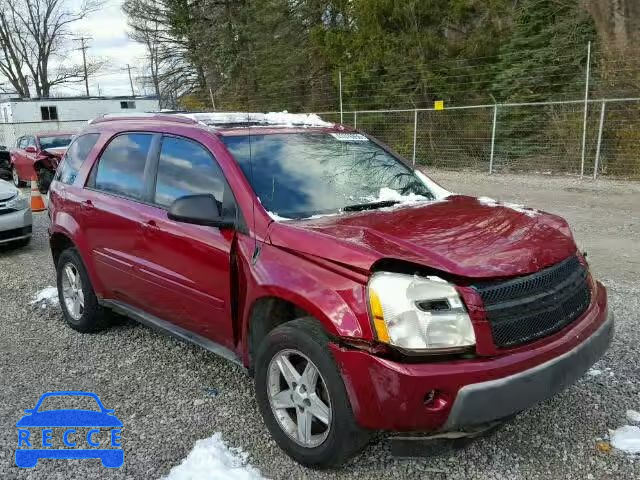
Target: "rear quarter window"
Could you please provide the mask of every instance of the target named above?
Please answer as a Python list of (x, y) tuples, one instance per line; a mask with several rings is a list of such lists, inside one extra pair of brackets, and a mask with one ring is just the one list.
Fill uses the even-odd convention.
[(66, 153), (63, 161), (59, 167), (56, 176), (56, 180), (66, 184), (73, 184), (79, 170), (99, 138), (99, 133), (90, 133), (84, 135), (78, 136), (70, 145)]

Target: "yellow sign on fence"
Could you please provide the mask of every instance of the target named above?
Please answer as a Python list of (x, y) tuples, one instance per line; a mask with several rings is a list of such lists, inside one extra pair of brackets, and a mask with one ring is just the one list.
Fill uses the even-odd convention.
[(434, 107), (436, 111), (444, 110), (444, 101), (442, 100), (436, 100), (434, 103)]

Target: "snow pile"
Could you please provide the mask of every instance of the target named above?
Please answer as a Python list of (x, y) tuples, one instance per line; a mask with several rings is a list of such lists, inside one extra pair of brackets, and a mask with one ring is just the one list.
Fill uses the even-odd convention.
[(59, 303), (58, 291), (56, 287), (49, 286), (37, 292), (30, 304), (41, 304), (41, 308), (46, 308), (47, 305), (58, 305)]
[(506, 202), (499, 202), (496, 200), (489, 197), (479, 197), (477, 201), (483, 205), (492, 207), (496, 207), (500, 206), (511, 209), (524, 214), (530, 217), (534, 217), (538, 214), (537, 210), (525, 207), (522, 205)]
[(610, 430), (610, 442), (613, 447), (624, 452), (632, 454), (640, 454), (640, 427), (626, 425), (615, 430)]
[(259, 480), (264, 478), (256, 468), (248, 464), (248, 453), (244, 452), (238, 448), (230, 448), (223, 442), (221, 433), (216, 433), (211, 437), (197, 441), (194, 448), (179, 466), (172, 468), (165, 480), (197, 480), (201, 479), (240, 480)]
[(428, 200), (426, 197), (412, 193), (407, 195), (403, 195), (399, 192), (393, 189), (386, 187), (380, 189), (378, 197), (373, 202), (396, 201), (403, 205), (412, 204)]
[(285, 111), (281, 112), (258, 113), (246, 112), (218, 112), (200, 113), (178, 114), (210, 126), (229, 124), (242, 124), (246, 123), (266, 125), (273, 125), (295, 127), (295, 126), (316, 127), (334, 127), (333, 123), (324, 121), (317, 114), (292, 114)]
[(294, 219), (283, 217), (273, 212), (269, 211), (267, 211), (267, 213), (273, 220), (278, 221), (290, 221)]
[(640, 412), (633, 410), (627, 410), (626, 413), (626, 417), (628, 421), (635, 423), (640, 423)]
[(454, 194), (448, 191), (436, 183), (428, 177), (418, 170), (415, 171), (416, 176), (424, 183), (434, 196), (438, 200), (442, 200)]
[(587, 371), (587, 375), (594, 377), (602, 374), (602, 370), (594, 368), (592, 368)]

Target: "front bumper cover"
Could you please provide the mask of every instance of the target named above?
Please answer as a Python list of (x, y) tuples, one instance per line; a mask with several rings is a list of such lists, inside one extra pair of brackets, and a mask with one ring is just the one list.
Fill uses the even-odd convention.
[(466, 426), (484, 423), (509, 416), (524, 410), (556, 394), (577, 381), (605, 352), (612, 342), (614, 331), (613, 314), (610, 313), (605, 323), (580, 345), (562, 355), (526, 371), (503, 378), (464, 386), (459, 390), (443, 430), (452, 430)]

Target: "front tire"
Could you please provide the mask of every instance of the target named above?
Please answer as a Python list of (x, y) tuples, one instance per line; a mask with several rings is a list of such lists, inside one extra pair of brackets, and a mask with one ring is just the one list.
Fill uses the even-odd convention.
[(271, 331), (261, 344), (256, 357), (255, 384), (258, 405), (266, 425), (277, 444), (294, 460), (308, 467), (321, 469), (338, 466), (362, 449), (369, 442), (370, 432), (362, 429), (356, 423), (342, 377), (329, 351), (329, 339), (321, 326), (313, 318), (302, 318), (282, 325)]
[(16, 188), (21, 188), (26, 187), (26, 182), (24, 182), (20, 180), (19, 175), (15, 167), (16, 166), (12, 166), (12, 177), (13, 183)]
[(84, 333), (95, 332), (101, 330), (107, 326), (106, 312), (99, 304), (84, 265), (76, 249), (70, 247), (61, 253), (56, 267), (57, 271), (57, 285), (60, 304), (65, 320), (71, 328)]

